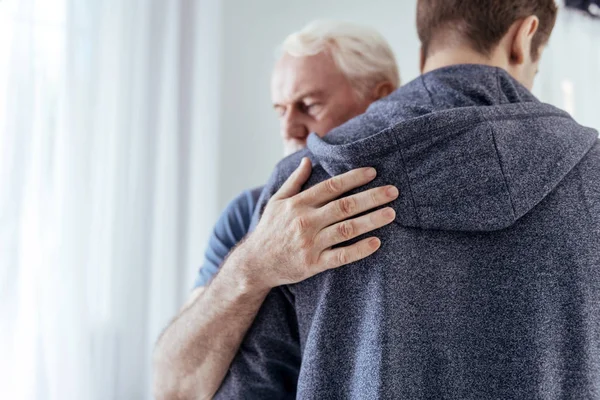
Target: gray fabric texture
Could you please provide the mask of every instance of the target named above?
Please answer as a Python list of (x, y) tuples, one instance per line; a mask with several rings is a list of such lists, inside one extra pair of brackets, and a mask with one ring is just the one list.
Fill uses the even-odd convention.
[(433, 71), (420, 77), (370, 107), (365, 114), (346, 123), (322, 139), (312, 134), (307, 150), (288, 157), (278, 165), (259, 202), (259, 211), (306, 155), (312, 159), (314, 168), (307, 187), (354, 168), (373, 165), (379, 173), (375, 181), (362, 189), (393, 183), (400, 189), (400, 198), (392, 204), (398, 215), (395, 222), (375, 232), (383, 240), (381, 249), (369, 258), (295, 284), (274, 289), (267, 298), (216, 398), (274, 399), (281, 398), (322, 399), (600, 399), (600, 148), (597, 131), (578, 125), (567, 113), (541, 102), (503, 70), (481, 65), (459, 65)]

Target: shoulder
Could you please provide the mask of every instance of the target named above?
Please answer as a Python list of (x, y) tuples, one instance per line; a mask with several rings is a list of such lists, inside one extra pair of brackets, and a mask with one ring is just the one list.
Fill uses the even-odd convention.
[(263, 195), (267, 194), (269, 197), (273, 195), (299, 166), (302, 159), (306, 157), (312, 162), (312, 172), (311, 176), (303, 188), (303, 190), (329, 177), (320, 164), (318, 159), (309, 149), (305, 149), (288, 156), (281, 160), (276, 166), (268, 182), (263, 191)]
[(263, 191), (263, 187), (257, 187), (257, 188), (246, 190), (241, 193), (228, 204), (221, 215), (217, 224), (219, 226), (234, 234), (234, 236), (241, 238), (248, 232), (253, 213), (258, 203), (260, 195)]
[(264, 188), (259, 200), (259, 208), (264, 206), (268, 201), (281, 187), (290, 176), (299, 166), (303, 158), (309, 158), (313, 166), (313, 171), (309, 180), (310, 181), (319, 167), (315, 157), (308, 149), (304, 149), (286, 157), (279, 162), (276, 166), (267, 183)]
[(248, 213), (252, 213), (265, 186), (255, 188), (246, 190), (241, 193), (230, 202), (225, 209), (225, 213), (229, 213), (229, 214), (241, 212), (246, 214)]
[(306, 157), (310, 159), (313, 166), (311, 176), (302, 189), (302, 191), (330, 177), (320, 165), (314, 155), (307, 148), (284, 158), (277, 164), (262, 192), (255, 207), (250, 230), (253, 230), (257, 225), (266, 205), (270, 199), (281, 187), (290, 176), (298, 167), (302, 159)]
[(246, 205), (250, 211), (253, 211), (256, 207), (258, 203), (261, 194), (265, 186), (261, 186), (248, 190), (241, 194), (246, 196)]

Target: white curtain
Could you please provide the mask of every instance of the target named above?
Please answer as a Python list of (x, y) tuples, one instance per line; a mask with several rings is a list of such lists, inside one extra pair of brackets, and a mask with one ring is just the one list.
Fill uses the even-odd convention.
[[(217, 214), (217, 165), (219, 121), (223, 112), (219, 95), (221, 81), (220, 48), (220, 0), (0, 0), (0, 399), (23, 400), (130, 400), (150, 398), (150, 359), (153, 342), (187, 295), (206, 242), (206, 235)], [(600, 91), (600, 23), (576, 14), (561, 13), (535, 89), (540, 98), (571, 111), (580, 122), (600, 129), (599, 95)]]
[(217, 110), (218, 98), (218, 1), (102, 0), (1, 0), (0, 5), (0, 399), (102, 400), (150, 398), (151, 349), (158, 335), (187, 295), (210, 227), (216, 215)]

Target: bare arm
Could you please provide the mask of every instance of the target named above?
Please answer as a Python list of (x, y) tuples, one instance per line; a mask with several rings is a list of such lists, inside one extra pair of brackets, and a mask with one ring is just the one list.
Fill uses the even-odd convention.
[(155, 373), (154, 386), (157, 399), (209, 399), (217, 392), (242, 341), (269, 291), (277, 286), (299, 282), (328, 269), (351, 263), (370, 255), (380, 247), (380, 241), (369, 237), (350, 246), (332, 249), (336, 245), (392, 222), (395, 216), (391, 207), (353, 219), (349, 218), (394, 200), (399, 194), (391, 187), (377, 188), (333, 201), (346, 192), (370, 182), (375, 176), (366, 169), (359, 169), (333, 178), (301, 193), (300, 188), (310, 175), (311, 169), (307, 159), (302, 164), (271, 199), (254, 233), (231, 253), (218, 274), (208, 287), (194, 293), (195, 298), (167, 328), (157, 343), (154, 360)]
[(210, 399), (218, 389), (235, 355), (246, 332), (252, 323), (264, 299), (268, 293), (268, 289), (249, 289), (235, 272), (236, 256), (233, 252), (222, 267), (220, 272), (208, 287), (195, 289), (189, 304), (170, 325), (159, 340), (155, 352), (155, 393), (158, 399)]

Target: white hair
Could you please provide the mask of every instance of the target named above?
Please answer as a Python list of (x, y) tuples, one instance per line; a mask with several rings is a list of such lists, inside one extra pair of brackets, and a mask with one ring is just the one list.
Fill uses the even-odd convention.
[(355, 23), (336, 21), (321, 20), (310, 23), (300, 31), (289, 35), (282, 44), (283, 52), (295, 57), (299, 57), (316, 55), (324, 51), (329, 53), (337, 66), (360, 96), (364, 96), (378, 84), (385, 81), (390, 82), (396, 90), (400, 84), (399, 70), (392, 50), (384, 38), (375, 30)]

